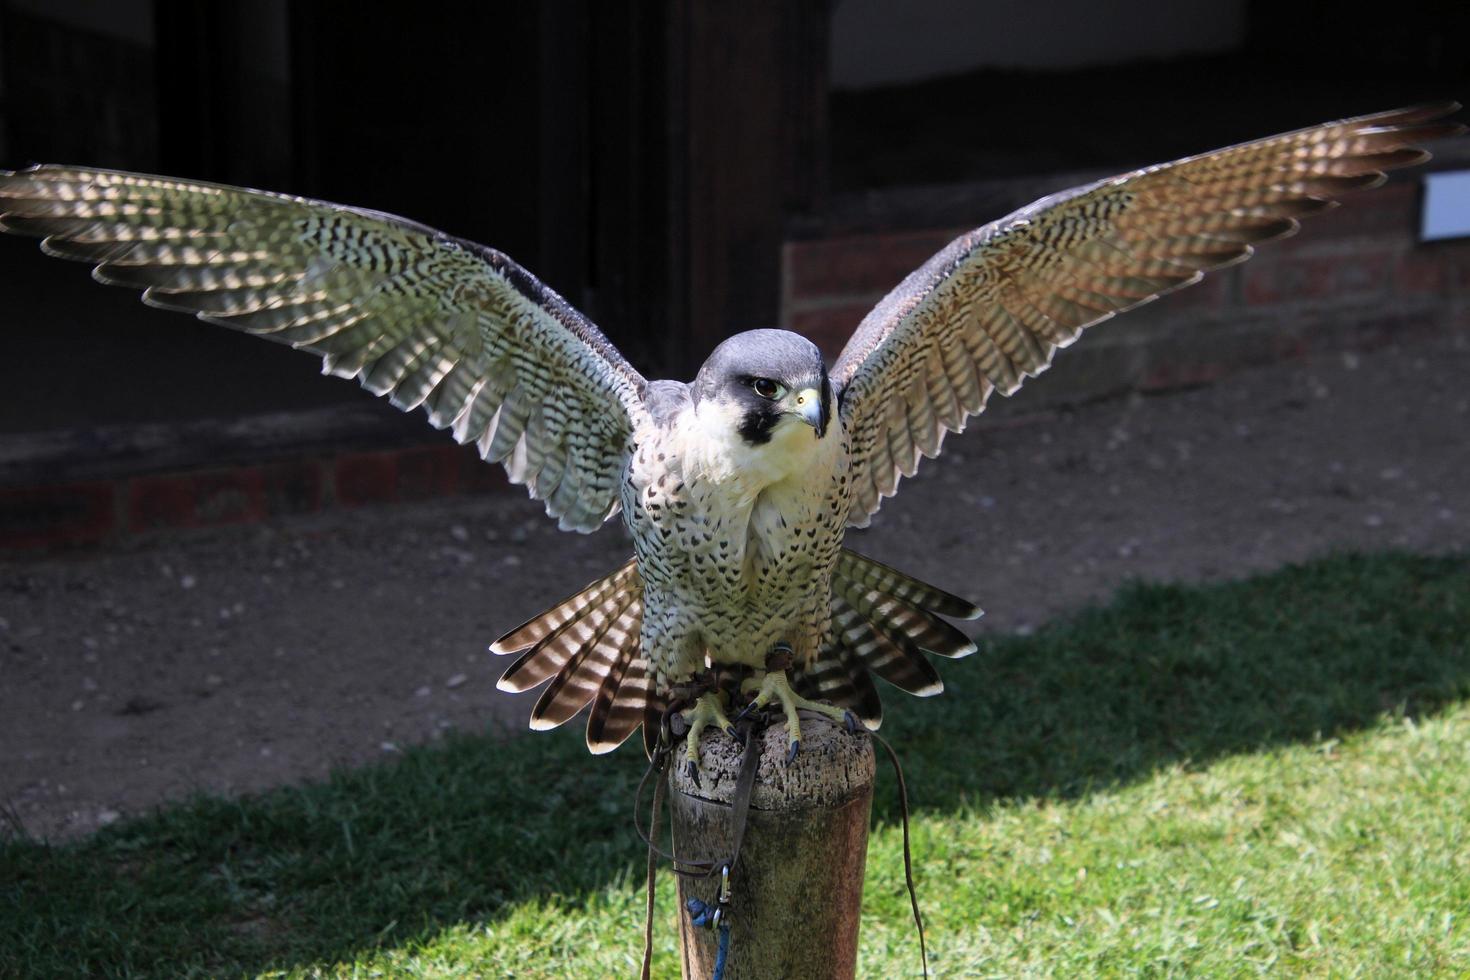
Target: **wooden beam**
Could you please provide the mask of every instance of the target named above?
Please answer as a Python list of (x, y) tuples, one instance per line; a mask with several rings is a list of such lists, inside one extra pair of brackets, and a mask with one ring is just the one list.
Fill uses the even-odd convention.
[[(786, 727), (775, 724), (749, 737), (762, 740), (759, 767), (738, 858), (731, 869), (727, 977), (799, 977), (814, 980), (850, 980), (854, 976), (875, 763), (871, 739), (864, 733), (849, 734), (816, 715), (803, 722), (803, 747), (794, 761), (786, 763)], [(742, 746), (711, 727), (700, 742), (700, 774), (696, 780), (682, 769), (683, 744), (677, 742), (669, 774), (674, 853), (684, 862), (723, 861), (736, 845), (731, 806), (743, 755)], [(719, 938), (717, 930), (695, 926), (686, 906), (692, 897), (711, 907), (718, 905), (720, 876), (705, 879), (680, 877), (678, 919), (683, 976), (689, 980), (706, 980), (713, 976)]]
[(825, 188), (826, 4), (760, 0), (734, 5), (687, 2), (671, 4), (671, 87), (680, 97), (672, 109), (682, 181), (676, 185), (674, 242), (683, 247), (687, 265), (681, 297), (690, 350), (703, 353), (732, 332), (777, 324), (780, 294), (780, 247), (789, 215), (818, 207)]

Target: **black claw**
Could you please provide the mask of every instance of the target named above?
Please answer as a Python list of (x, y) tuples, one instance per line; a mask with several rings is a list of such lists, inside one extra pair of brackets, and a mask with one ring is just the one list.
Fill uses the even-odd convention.
[(692, 760), (687, 760), (685, 768), (686, 776), (692, 780), (698, 785), (698, 768), (696, 763)]
[(739, 742), (740, 740), (738, 733), (733, 724), (731, 725), (726, 725), (723, 730), (725, 734), (733, 740)]
[(755, 701), (752, 701), (736, 715), (732, 722), (736, 723), (742, 721), (756, 709)]
[(849, 710), (844, 712), (844, 726), (849, 734), (854, 734), (858, 731), (859, 723), (855, 715)]
[(801, 746), (800, 739), (791, 741), (786, 759), (786, 764), (789, 765), (794, 761), (798, 754)]

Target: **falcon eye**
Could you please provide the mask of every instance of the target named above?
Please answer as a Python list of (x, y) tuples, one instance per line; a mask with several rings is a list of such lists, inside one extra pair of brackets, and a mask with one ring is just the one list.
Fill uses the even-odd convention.
[(777, 382), (766, 378), (753, 378), (749, 383), (756, 394), (765, 399), (774, 401), (780, 397), (783, 388)]

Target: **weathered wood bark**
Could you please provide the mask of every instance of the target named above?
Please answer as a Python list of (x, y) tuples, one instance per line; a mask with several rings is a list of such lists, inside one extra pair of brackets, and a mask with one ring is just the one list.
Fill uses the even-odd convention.
[[(767, 727), (741, 855), (732, 871), (731, 936), (726, 979), (787, 977), (851, 979), (855, 972), (860, 905), (875, 765), (871, 741), (865, 733), (851, 734), (823, 720), (803, 720), (803, 750), (789, 767), (785, 764), (786, 734), (784, 726)], [(717, 860), (728, 856), (732, 846), (730, 802), (741, 763), (741, 748), (732, 739), (710, 728), (701, 741), (701, 761), (698, 785), (682, 771), (682, 752), (676, 754), (670, 769), (670, 796), (675, 854), (683, 861)], [(679, 879), (681, 957), (685, 980), (705, 980), (712, 975), (718, 937), (715, 930), (693, 926), (683, 904), (693, 896), (713, 905), (717, 898), (718, 876), (707, 880)]]

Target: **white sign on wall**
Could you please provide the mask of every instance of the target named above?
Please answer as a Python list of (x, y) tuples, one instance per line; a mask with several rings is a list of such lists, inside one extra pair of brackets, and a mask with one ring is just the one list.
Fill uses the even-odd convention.
[(1470, 170), (1430, 173), (1425, 176), (1420, 235), (1422, 241), (1464, 237), (1470, 237)]

